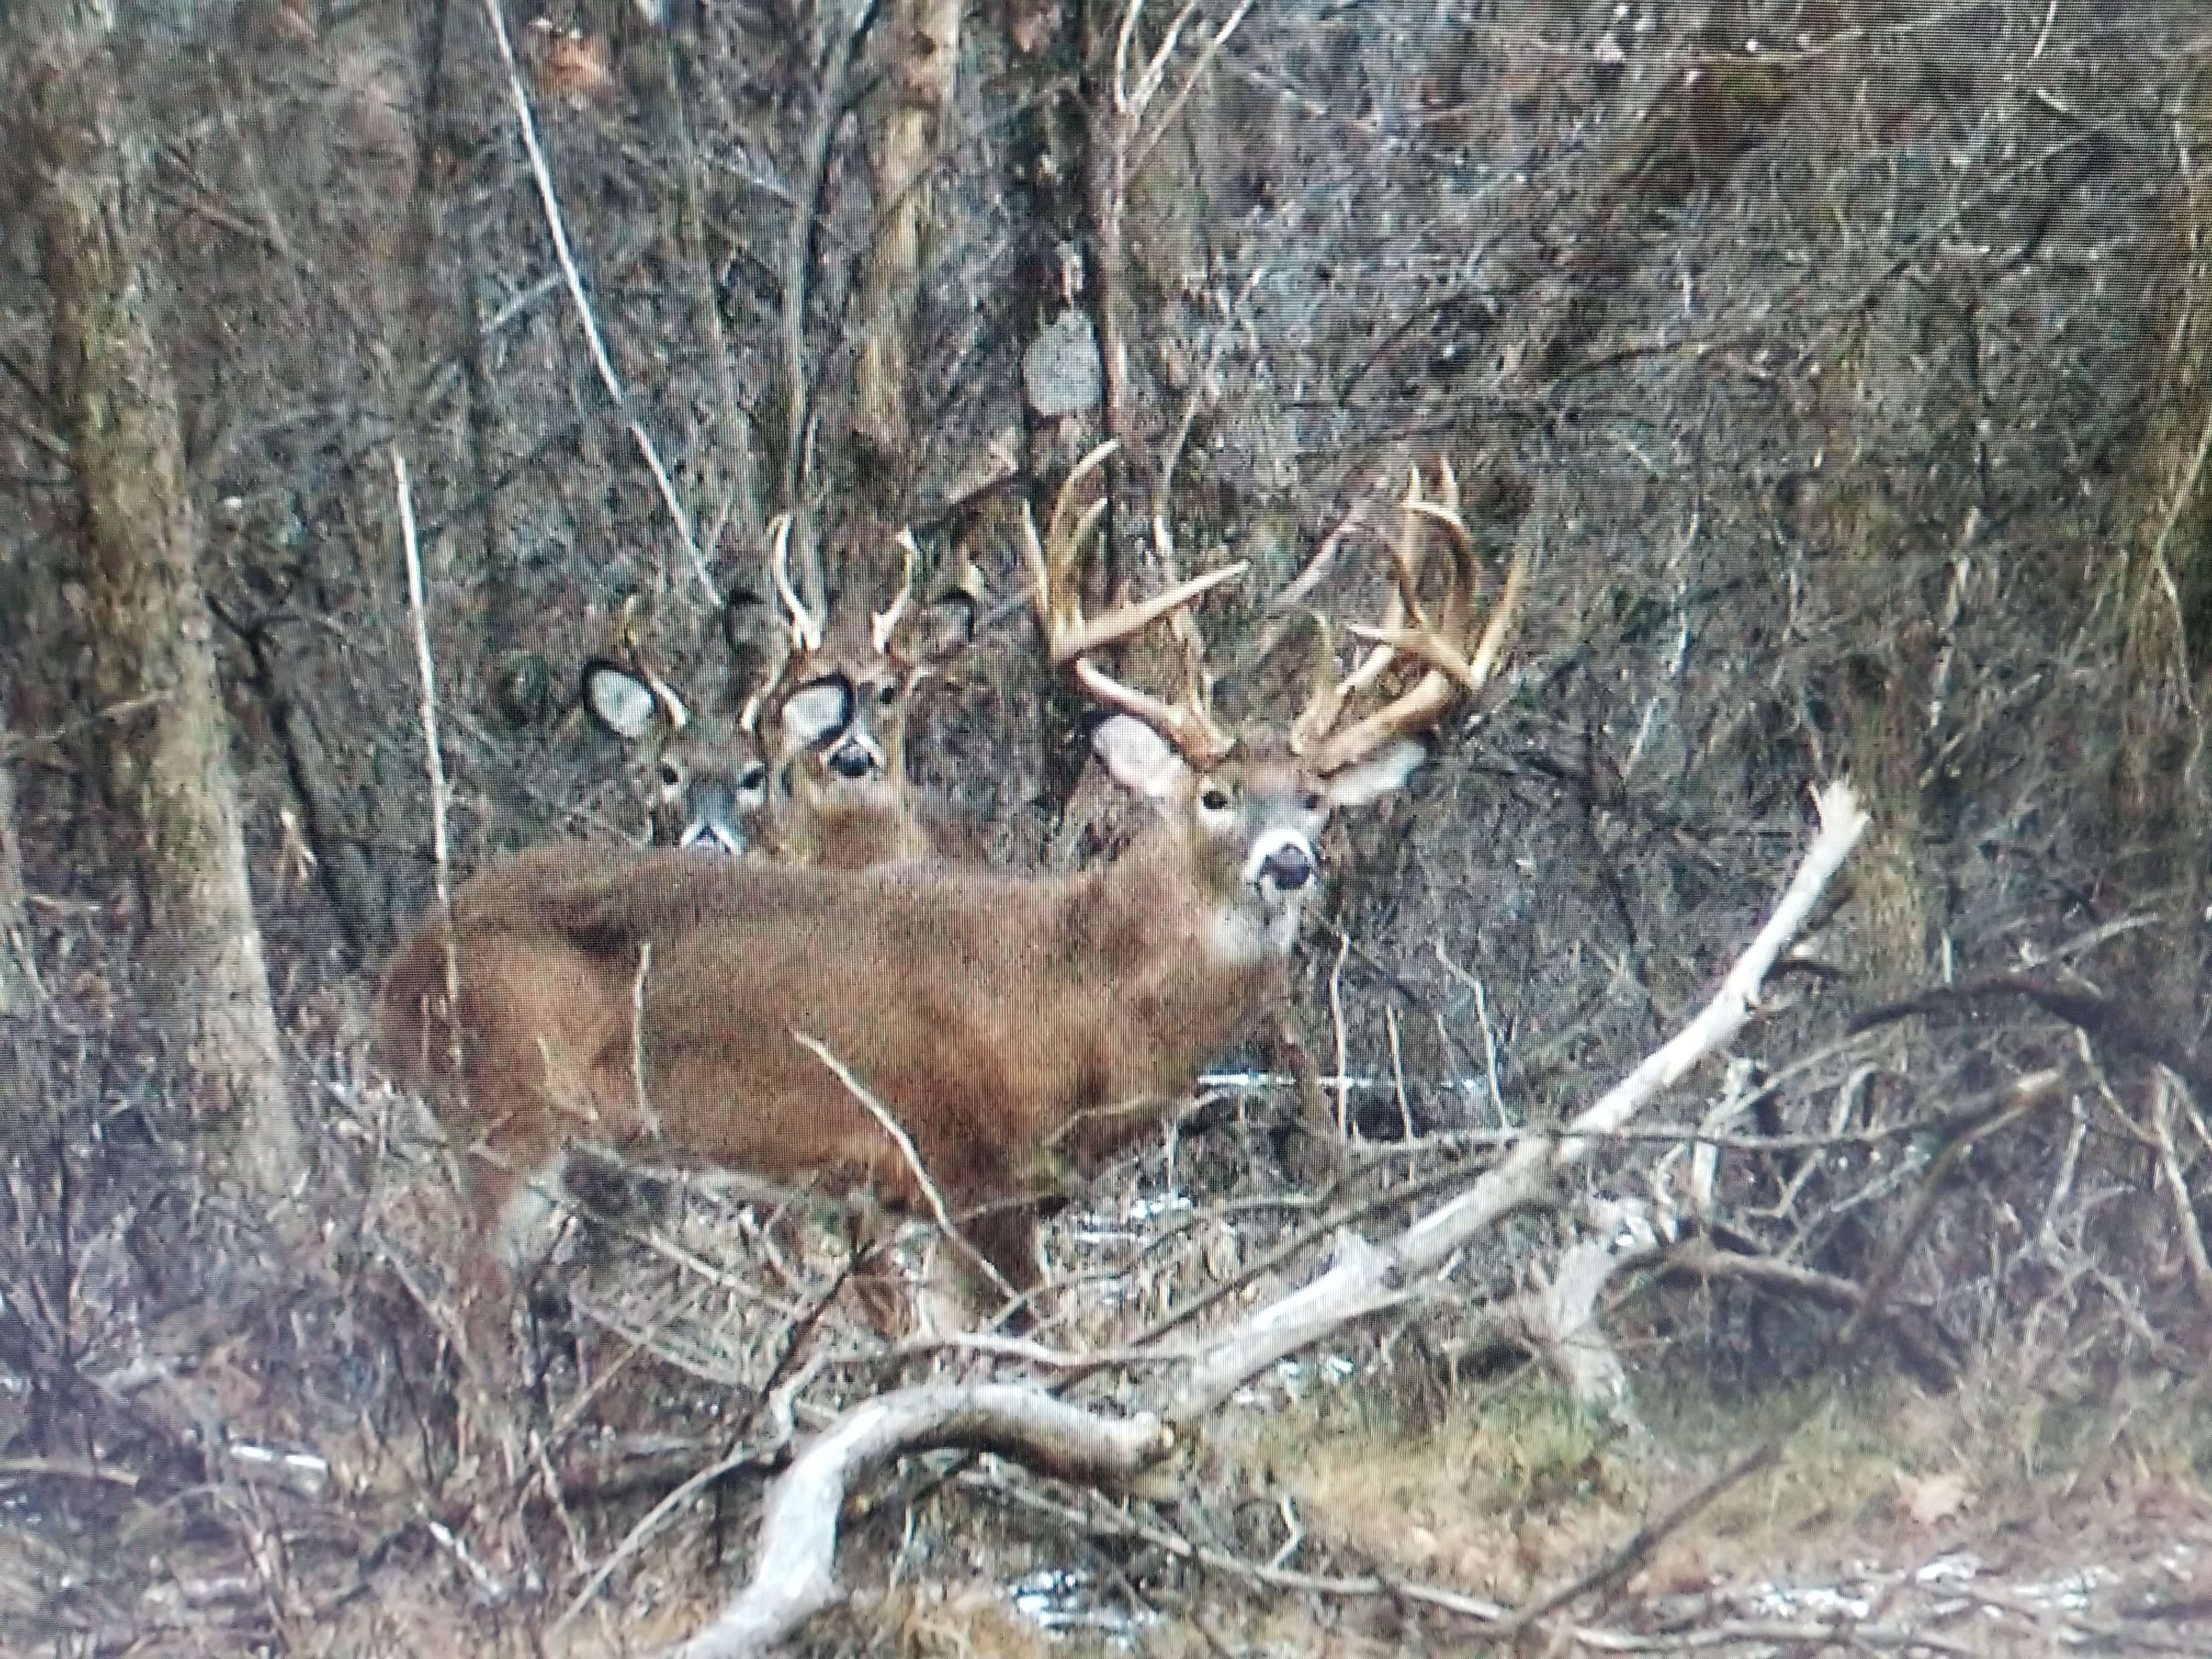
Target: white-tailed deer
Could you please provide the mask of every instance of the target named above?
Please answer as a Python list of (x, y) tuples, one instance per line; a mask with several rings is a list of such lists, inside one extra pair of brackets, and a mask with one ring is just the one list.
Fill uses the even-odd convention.
[[(1518, 562), (1484, 619), (1475, 601), (1481, 573), (1447, 471), (1440, 500), (1414, 487), (1404, 502), (1395, 617), (1350, 678), (1326, 678), (1288, 730), (1230, 732), (1212, 718), (1202, 673), (1176, 704), (1109, 678), (1093, 655), (1237, 571), (1217, 572), (1152, 601), (1087, 623), (1074, 596), (1081, 548), (1100, 514), (1074, 507), (1088, 461), (1064, 488), (1043, 540), (1028, 526), (1037, 608), (1053, 657), (1115, 714), (1097, 729), (1093, 749), (1117, 780), (1157, 805), (1160, 819), (1117, 861), (1079, 874), (1036, 878), (912, 862), (854, 872), (729, 863), (659, 852), (616, 857), (571, 847), (538, 849), (471, 879), (457, 893), (450, 927), (432, 916), (400, 950), (380, 994), (380, 1034), (386, 1065), (425, 1091), (465, 1155), (479, 1224), (478, 1285), (500, 1279), (494, 1237), (570, 1139), (589, 1138), (647, 1156), (867, 1188), (890, 1207), (938, 1214), (1004, 1283), (1020, 1289), (1037, 1276), (1030, 1212), (1057, 1165), (1092, 1159), (1139, 1136), (1186, 1094), (1201, 1066), (1252, 1025), (1278, 998), (1328, 815), (1399, 787), (1424, 757), (1423, 732), (1492, 674), (1520, 594)], [(1419, 598), (1426, 543), (1440, 532), (1451, 556), (1449, 586), (1431, 617)], [(1418, 677), (1361, 719), (1342, 718), (1396, 659), (1413, 659)]]
[(647, 669), (630, 667), (608, 659), (593, 659), (582, 671), (582, 702), (595, 721), (630, 745), (650, 773), (650, 836), (655, 845), (700, 848), (740, 858), (761, 848), (768, 835), (770, 776), (763, 745), (743, 716), (711, 709), (694, 714), (664, 679)]
[[(909, 532), (898, 536), (905, 570), (899, 591), (887, 609), (862, 618), (849, 609), (833, 621), (809, 610), (788, 579), (787, 564), (791, 522), (787, 514), (772, 528), (771, 572), (789, 618), (793, 654), (763, 708), (761, 724), (771, 741), (773, 806), (781, 860), (852, 871), (899, 859), (971, 857), (973, 835), (944, 804), (920, 793), (908, 779), (905, 748), (908, 702), (915, 684), (968, 642), (975, 596), (960, 586), (927, 606), (916, 600), (914, 582), (919, 550)], [(945, 616), (957, 618), (948, 635)]]

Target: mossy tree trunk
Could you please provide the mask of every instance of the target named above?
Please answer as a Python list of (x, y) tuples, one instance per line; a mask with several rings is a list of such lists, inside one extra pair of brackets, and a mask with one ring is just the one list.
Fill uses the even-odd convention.
[(149, 939), (170, 957), (145, 965), (168, 1036), (185, 1059), (195, 1106), (207, 1120), (241, 1132), (240, 1169), (266, 1188), (284, 1185), (300, 1156), (247, 872), (228, 738), (198, 562), (204, 534), (185, 465), (175, 384), (155, 338), (150, 146), (135, 128), (100, 6), (81, 0), (38, 0), (15, 13), (28, 97), (17, 117), (34, 157), (45, 270), (52, 302), (52, 417), (71, 444), (82, 516), (73, 566), (85, 593), (99, 766), (118, 817), (136, 828)]

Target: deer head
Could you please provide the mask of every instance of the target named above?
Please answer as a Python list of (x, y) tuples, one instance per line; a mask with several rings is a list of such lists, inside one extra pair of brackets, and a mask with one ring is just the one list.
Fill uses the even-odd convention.
[(910, 531), (898, 534), (904, 572), (899, 589), (886, 609), (864, 617), (848, 611), (833, 621), (809, 609), (790, 580), (787, 567), (791, 520), (786, 514), (773, 525), (770, 564), (776, 590), (789, 616), (790, 660), (763, 709), (762, 726), (771, 736), (773, 795), (784, 832), (781, 850), (792, 860), (854, 869), (892, 859), (953, 854), (952, 834), (914, 793), (906, 771), (907, 704), (915, 685), (968, 643), (973, 625), (972, 566), (945, 597), (924, 605), (916, 599), (915, 582), (919, 549)]
[(595, 722), (630, 745), (649, 777), (649, 817), (655, 844), (709, 850), (739, 858), (759, 846), (769, 808), (769, 770), (761, 744), (742, 716), (713, 711), (695, 715), (665, 681), (648, 669), (596, 658), (583, 669), (582, 703)]
[[(1214, 918), (1223, 961), (1285, 957), (1295, 939), (1300, 909), (1318, 872), (1320, 836), (1334, 809), (1365, 805), (1401, 787), (1428, 755), (1426, 734), (1462, 696), (1479, 693), (1494, 671), (1519, 604), (1525, 566), (1517, 562), (1486, 615), (1475, 604), (1483, 580), (1473, 539), (1461, 515), (1457, 480), (1446, 464), (1432, 498), (1416, 471), (1402, 504), (1391, 611), (1382, 626), (1352, 629), (1373, 647), (1346, 676), (1336, 678), (1326, 620), (1315, 616), (1316, 667), (1311, 698), (1286, 729), (1227, 726), (1216, 718), (1205, 647), (1188, 608), (1198, 598), (1245, 572), (1242, 562), (1218, 568), (1091, 622), (1082, 614), (1079, 576), (1084, 549), (1103, 514), (1103, 499), (1078, 511), (1076, 491), (1114, 449), (1111, 442), (1093, 451), (1069, 474), (1043, 537), (1024, 511), (1025, 550), (1039, 617), (1054, 665), (1067, 670), (1093, 701), (1116, 712), (1093, 732), (1093, 750), (1118, 781), (1160, 808), (1191, 897)], [(1164, 619), (1174, 624), (1185, 668), (1179, 701), (1151, 695), (1115, 678), (1097, 664), (1096, 653)], [(1402, 656), (1421, 666), (1416, 680), (1358, 720), (1345, 719), (1360, 696), (1378, 685)], [(1433, 619), (1420, 598), (1433, 533), (1444, 537), (1452, 564)]]

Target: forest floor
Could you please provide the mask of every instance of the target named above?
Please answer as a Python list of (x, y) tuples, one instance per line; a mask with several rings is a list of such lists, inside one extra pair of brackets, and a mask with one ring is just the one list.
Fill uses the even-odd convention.
[[(1750, 1343), (1742, 1328), (1657, 1332), (1632, 1293), (1613, 1322), (1638, 1382), (1633, 1423), (1592, 1421), (1526, 1366), (1480, 1373), (1410, 1325), (1277, 1370), (1218, 1413), (1168, 1501), (1115, 1498), (949, 1453), (912, 1459), (848, 1507), (839, 1574), (851, 1598), (801, 1638), (808, 1650), (918, 1654), (1339, 1652), (1479, 1646), (1486, 1627), (1398, 1592), (1414, 1585), (1509, 1608), (1529, 1606), (1601, 1567), (1771, 1431), (1790, 1425), (1777, 1451), (1570, 1605), (1583, 1651), (2052, 1653), (2212, 1653), (2212, 1422), (2202, 1389), (2085, 1358), (1990, 1352), (1940, 1396), (1900, 1379), (1881, 1353), (1838, 1382), (1807, 1372), (1818, 1343)], [(460, 1379), (449, 1342), (453, 1193), (411, 1104), (336, 1083), (317, 1225), (272, 1225), (210, 1183), (151, 1250), (142, 1217), (78, 1243), (76, 1400), (0, 1397), (9, 1439), (44, 1411), (55, 1454), (0, 1464), (0, 1650), (13, 1653), (590, 1654), (647, 1652), (696, 1628), (744, 1576), (759, 1494), (789, 1455), (767, 1401), (795, 1377), (800, 1433), (892, 1382), (991, 1375), (975, 1354), (884, 1359), (837, 1304), (808, 1300), (836, 1279), (825, 1240), (721, 1207), (722, 1265), (701, 1267), (706, 1237), (688, 1215), (715, 1195), (680, 1188), (681, 1213), (567, 1263), (574, 1337), (539, 1346), (529, 1454), (506, 1463)], [(1119, 1212), (1149, 1268), (1077, 1284), (1060, 1315), (1064, 1346), (1097, 1345), (1223, 1259), (1224, 1231), (1172, 1206), (1130, 1201)], [(1131, 1239), (1073, 1211), (1056, 1228), (1066, 1259)], [(655, 1509), (689, 1477), (750, 1444), (761, 1454), (667, 1512)]]

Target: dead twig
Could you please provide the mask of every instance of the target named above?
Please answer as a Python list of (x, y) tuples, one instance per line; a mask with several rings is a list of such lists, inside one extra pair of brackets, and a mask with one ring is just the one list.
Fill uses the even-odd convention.
[(707, 1628), (666, 1652), (664, 1659), (738, 1659), (768, 1651), (836, 1598), (834, 1568), (839, 1518), (851, 1487), (881, 1463), (915, 1450), (959, 1446), (1012, 1458), (1062, 1479), (1086, 1482), (1125, 1480), (1157, 1463), (1174, 1449), (1174, 1437), (1158, 1418), (1146, 1414), (1125, 1419), (1099, 1418), (1029, 1387), (984, 1383), (972, 1387), (924, 1386), (884, 1394), (848, 1413), (805, 1450), (775, 1483), (765, 1506), (751, 1578)]
[(794, 1030), (793, 1037), (830, 1070), (857, 1103), (874, 1118), (900, 1152), (920, 1187), (944, 1236), (976, 1267), (994, 1287), (1011, 1300), (1020, 1295), (1001, 1273), (962, 1233), (945, 1198), (928, 1173), (910, 1136), (872, 1093), (823, 1042), (809, 1035)]
[(699, 583), (714, 611), (720, 612), (723, 602), (695, 536), (692, 526), (653, 441), (629, 408), (626, 392), (612, 363), (572, 254), (562, 213), (544, 154), (539, 143), (527, 94), (505, 21), (501, 0), (484, 0), (485, 8), (507, 74), (518, 128), (539, 195), (548, 230), (596, 371), (614, 406), (620, 411), (634, 442), (652, 476)]
[(456, 1079), (463, 1074), (457, 941), (453, 912), (447, 830), (448, 786), (444, 775), (438, 728), (434, 666), (428, 633), (424, 584), (407, 465), (404, 454), (395, 445), (391, 452), (402, 534), (412, 633), (420, 689), (419, 719), (424, 739), (429, 783), (434, 895), (443, 932), (449, 1053)]

